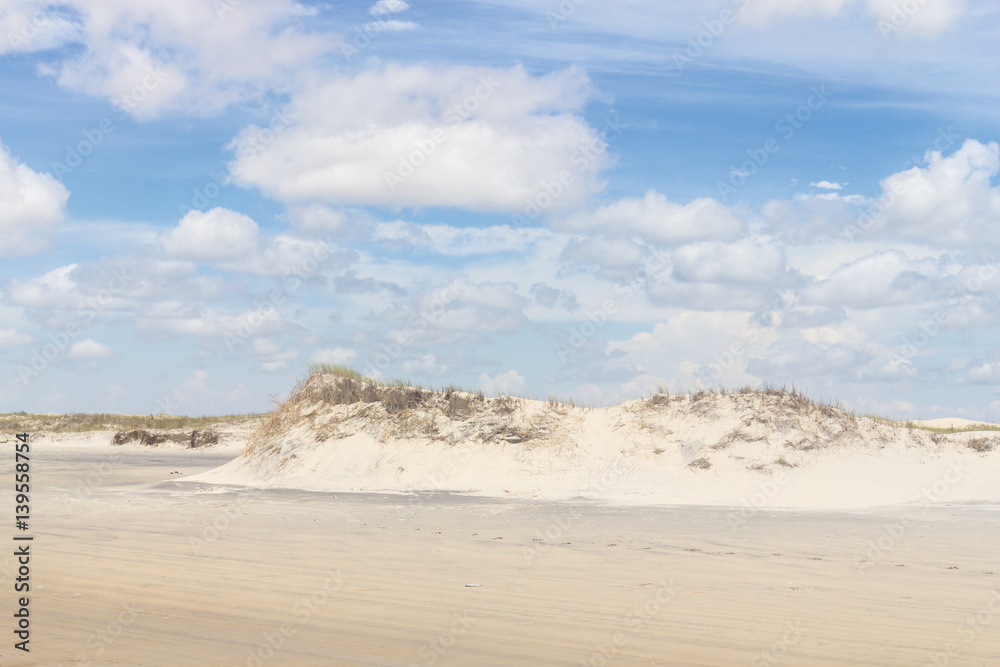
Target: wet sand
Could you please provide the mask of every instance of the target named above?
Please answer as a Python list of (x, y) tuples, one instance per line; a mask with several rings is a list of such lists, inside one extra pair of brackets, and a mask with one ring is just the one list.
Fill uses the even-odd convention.
[[(505, 501), (440, 494), (405, 496), (226, 489), (172, 480), (209, 469), (233, 457), (234, 452), (53, 447), (33, 454), (31, 654), (14, 651), (10, 630), (0, 652), (3, 665), (653, 665), (1000, 665), (1000, 514), (995, 507), (951, 505), (852, 512), (755, 511), (705, 507), (616, 507), (584, 502)], [(5, 618), (15, 609), (10, 557), (0, 558)], [(3, 456), (0, 474), (11, 480), (13, 456)]]

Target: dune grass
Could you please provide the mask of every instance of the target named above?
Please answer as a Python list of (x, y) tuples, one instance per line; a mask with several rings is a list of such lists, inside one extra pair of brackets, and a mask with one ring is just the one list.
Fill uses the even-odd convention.
[(109, 430), (121, 431), (132, 430), (195, 430), (207, 428), (218, 424), (237, 423), (249, 420), (258, 420), (264, 418), (265, 414), (255, 413), (240, 415), (206, 416), (197, 417), (166, 415), (126, 415), (101, 413), (97, 414), (31, 414), (21, 412), (0, 414), (0, 432), (25, 432), (76, 433)]

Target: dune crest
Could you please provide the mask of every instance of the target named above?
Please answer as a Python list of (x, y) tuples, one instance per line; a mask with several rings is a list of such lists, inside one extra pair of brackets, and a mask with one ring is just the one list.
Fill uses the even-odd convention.
[(240, 459), (188, 480), (265, 487), (285, 487), (319, 491), (391, 492), (446, 491), (505, 497), (562, 498), (579, 497), (623, 503), (710, 504), (745, 506), (843, 508), (905, 503), (999, 501), (1000, 432), (943, 434), (856, 415), (839, 408), (814, 402), (795, 392), (747, 389), (732, 393), (661, 394), (604, 408), (583, 408), (560, 402), (381, 384), (353, 375), (314, 372), (251, 438)]

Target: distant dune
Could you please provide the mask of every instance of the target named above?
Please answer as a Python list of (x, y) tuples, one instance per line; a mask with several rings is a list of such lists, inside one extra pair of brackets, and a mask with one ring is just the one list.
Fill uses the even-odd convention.
[(836, 407), (816, 403), (795, 392), (748, 390), (731, 393), (662, 394), (605, 408), (582, 408), (559, 402), (380, 384), (342, 373), (313, 373), (251, 438), (242, 457), (220, 468), (187, 479), (192, 481), (324, 491), (384, 492), (445, 491), (504, 497), (561, 498), (579, 497), (624, 503), (713, 504), (753, 507), (852, 508), (915, 502), (1000, 501), (1000, 433), (987, 431), (945, 434), (854, 415)]

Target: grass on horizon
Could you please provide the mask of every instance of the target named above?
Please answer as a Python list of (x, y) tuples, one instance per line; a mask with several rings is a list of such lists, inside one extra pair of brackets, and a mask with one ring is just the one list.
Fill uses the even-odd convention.
[(126, 415), (102, 413), (92, 414), (75, 413), (67, 414), (32, 414), (20, 412), (0, 414), (0, 432), (40, 432), (73, 433), (106, 430), (126, 431), (131, 430), (158, 430), (201, 429), (218, 424), (263, 418), (264, 413), (251, 413), (240, 415), (206, 416), (197, 417), (168, 415)]

